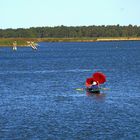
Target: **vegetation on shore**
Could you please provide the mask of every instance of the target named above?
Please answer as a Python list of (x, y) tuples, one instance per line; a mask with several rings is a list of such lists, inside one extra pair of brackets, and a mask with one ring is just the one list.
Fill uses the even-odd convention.
[(105, 41), (121, 41), (136, 40), (140, 40), (140, 37), (107, 37), (93, 38), (87, 37), (89, 38), (0, 38), (0, 46), (13, 46), (13, 42), (16, 41), (17, 41), (17, 46), (25, 46), (29, 45), (27, 43), (27, 41), (32, 41), (37, 43), (40, 42), (90, 42)]
[(94, 26), (65, 26), (47, 27), (37, 27), (25, 29), (26, 28), (10, 29), (0, 29), (0, 38), (82, 38), (80, 37), (84, 38), (93, 37), (93, 38), (100, 37), (140, 37), (140, 27), (138, 26), (127, 25), (129, 26), (112, 25), (104, 26), (105, 25), (100, 26), (96, 26), (92, 25)]
[(17, 46), (27, 46), (27, 41), (30, 41), (39, 42), (39, 39), (31, 38), (0, 38), (0, 46), (13, 46), (13, 42), (16, 41), (17, 42)]
[(14, 40), (15, 41), (16, 39), (18, 47), (19, 46), (25, 46), (27, 45), (27, 41), (42, 42), (42, 41), (51, 42), (86, 42), (103, 41), (130, 40), (140, 40), (140, 27), (138, 26), (134, 26), (130, 25), (126, 26), (114, 25), (110, 25), (106, 26), (102, 25), (103, 26), (69, 26), (71, 27), (66, 26), (48, 27), (40, 27), (24, 29), (25, 28), (11, 29), (0, 29), (0, 46), (12, 46)]

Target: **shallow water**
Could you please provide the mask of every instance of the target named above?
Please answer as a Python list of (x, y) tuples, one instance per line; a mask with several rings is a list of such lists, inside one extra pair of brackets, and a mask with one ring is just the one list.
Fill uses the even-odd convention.
[[(0, 50), (0, 139), (5, 140), (27, 139), (34, 140), (42, 139), (63, 140), (61, 139), (101, 140), (105, 139), (110, 140), (115, 139), (140, 140), (140, 85), (139, 87), (140, 79), (139, 80), (140, 72), (140, 41), (127, 41), (125, 42), (105, 42), (83, 43), (49, 43), (41, 42), (37, 51), (34, 51), (30, 48), (22, 47), (24, 48), (18, 48), (17, 52), (13, 52), (10, 47), (1, 47)], [(83, 88), (85, 79), (97, 71), (101, 71), (107, 75), (107, 82), (103, 86), (111, 89), (108, 91), (103, 91), (99, 96), (90, 96), (84, 91), (76, 91), (75, 88)]]

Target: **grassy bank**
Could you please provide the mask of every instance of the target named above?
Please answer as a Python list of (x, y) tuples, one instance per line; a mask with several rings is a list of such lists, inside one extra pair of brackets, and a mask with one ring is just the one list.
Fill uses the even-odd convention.
[(16, 41), (17, 41), (17, 46), (27, 46), (27, 41), (30, 41), (39, 42), (38, 39), (30, 38), (32, 39), (26, 38), (0, 38), (0, 46), (13, 46), (13, 42)]
[(105, 41), (121, 41), (136, 40), (140, 40), (140, 37), (104, 37), (106, 38), (100, 37), (102, 38), (0, 38), (0, 46), (12, 46), (13, 42), (16, 41), (17, 41), (17, 46), (27, 46), (27, 41), (42, 42), (90, 42)]

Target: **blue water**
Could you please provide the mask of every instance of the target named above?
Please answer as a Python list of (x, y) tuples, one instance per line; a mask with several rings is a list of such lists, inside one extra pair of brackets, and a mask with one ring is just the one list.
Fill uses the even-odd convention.
[[(140, 140), (140, 59), (140, 41), (127, 41), (125, 42), (105, 42), (83, 43), (49, 43), (41, 42), (37, 51), (34, 51), (30, 48), (25, 47), (21, 48), (18, 48), (17, 52), (13, 52), (10, 47), (1, 47), (0, 50), (0, 140), (38, 140), (42, 139), (49, 140), (110, 140)], [(111, 89), (108, 91), (103, 91), (99, 96), (95, 95), (91, 96), (87, 95), (85, 91), (77, 91), (76, 88), (83, 88), (84, 86), (85, 79), (91, 76), (95, 71), (101, 71), (107, 75), (107, 82), (102, 86)]]

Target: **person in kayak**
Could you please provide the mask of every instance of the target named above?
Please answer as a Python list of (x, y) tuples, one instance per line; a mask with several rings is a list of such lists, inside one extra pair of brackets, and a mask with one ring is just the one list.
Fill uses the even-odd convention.
[(97, 81), (93, 81), (93, 82), (89, 88), (88, 86), (88, 91), (91, 92), (96, 93), (100, 93), (99, 84)]
[(100, 88), (100, 84), (102, 84), (106, 82), (106, 75), (105, 75), (101, 72), (96, 72), (94, 73), (93, 73), (92, 77), (87, 78), (85, 82), (86, 90), (88, 93), (95, 93), (100, 94), (100, 90), (104, 89), (102, 88)]

